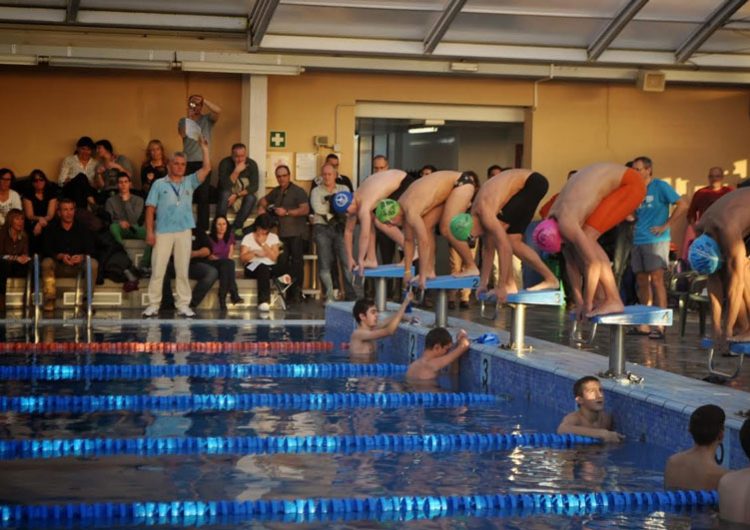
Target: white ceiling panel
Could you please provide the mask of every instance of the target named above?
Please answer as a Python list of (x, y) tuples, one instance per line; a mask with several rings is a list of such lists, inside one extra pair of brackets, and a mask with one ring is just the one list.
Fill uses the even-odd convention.
[(139, 11), (178, 14), (205, 14), (221, 16), (231, 15), (248, 16), (256, 0), (81, 0), (80, 10), (86, 10), (90, 9), (135, 12)]
[(675, 51), (699, 25), (694, 23), (655, 22), (635, 20), (630, 22), (618, 37), (612, 44), (610, 48), (632, 50)]
[(566, 0), (468, 0), (462, 12), (471, 12), (493, 14), (510, 14), (547, 16), (592, 17), (610, 18), (614, 15), (624, 2), (623, 0), (578, 0), (574, 1)]
[(635, 18), (638, 20), (660, 20), (681, 22), (691, 22), (700, 23), (707, 19), (710, 14), (722, 3), (722, 0), (650, 0), (643, 8)]

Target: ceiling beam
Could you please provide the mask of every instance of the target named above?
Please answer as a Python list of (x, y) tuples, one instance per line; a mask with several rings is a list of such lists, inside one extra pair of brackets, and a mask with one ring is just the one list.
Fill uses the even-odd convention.
[(77, 22), (79, 8), (80, 6), (80, 0), (68, 0), (66, 8), (66, 18), (65, 20), (68, 24)]
[(747, 0), (727, 0), (722, 4), (708, 17), (705, 22), (696, 29), (679, 47), (675, 53), (677, 63), (683, 63), (689, 59), (703, 44), (717, 30), (728, 21), (731, 16), (745, 4)]
[(619, 35), (625, 27), (648, 2), (648, 0), (629, 0), (611, 20), (604, 26), (602, 30), (591, 43), (587, 49), (588, 61), (596, 61), (609, 46)]
[(267, 30), (271, 20), (279, 3), (279, 0), (258, 0), (254, 6), (248, 18), (247, 39), (248, 51), (257, 51), (259, 48)]
[(423, 48), (424, 54), (431, 54), (440, 42), (452, 23), (463, 7), (467, 0), (448, 0), (447, 5), (427, 34), (423, 42)]

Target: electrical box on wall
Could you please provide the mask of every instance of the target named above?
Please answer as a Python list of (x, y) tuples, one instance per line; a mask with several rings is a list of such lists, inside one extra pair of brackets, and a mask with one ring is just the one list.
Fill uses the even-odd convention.
[(315, 146), (322, 147), (327, 147), (329, 144), (329, 140), (328, 136), (314, 136), (313, 138), (314, 144)]
[(638, 72), (637, 84), (638, 88), (645, 92), (663, 92), (665, 89), (666, 81), (666, 77), (664, 73), (659, 71), (645, 71), (643, 70)]

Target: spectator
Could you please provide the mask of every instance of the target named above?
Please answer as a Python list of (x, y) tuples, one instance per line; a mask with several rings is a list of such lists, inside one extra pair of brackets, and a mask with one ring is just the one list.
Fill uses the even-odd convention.
[(216, 213), (216, 217), (226, 217), (229, 206), (235, 211), (235, 218), (229, 231), (241, 231), (257, 200), (256, 195), (259, 184), (259, 170), (256, 162), (247, 156), (247, 147), (241, 143), (236, 143), (232, 147), (230, 156), (223, 159), (219, 165), (218, 198)]
[[(123, 155), (116, 155), (110, 141), (103, 139), (96, 142), (96, 153), (98, 161), (96, 168), (96, 174), (93, 183), (93, 187), (100, 192), (104, 192), (104, 197), (108, 197), (116, 193), (118, 188), (118, 178), (121, 173), (125, 173), (133, 180), (135, 174), (132, 163)], [(136, 183), (137, 189), (140, 183)]]
[[(211, 243), (206, 233), (193, 227), (191, 250), (188, 269), (188, 278), (196, 281), (189, 304), (189, 308), (197, 308), (219, 277), (219, 270), (213, 266), (210, 260), (211, 250)], [(174, 309), (174, 301), (171, 286), (171, 278), (175, 277), (174, 258), (168, 265), (164, 279), (162, 289), (161, 309)], [(189, 314), (181, 310), (181, 315), (190, 318), (196, 313)]]
[[(201, 95), (191, 95), (188, 99), (187, 117), (180, 118), (178, 122), (178, 132), (183, 141), (183, 151), (186, 155), (187, 165), (186, 174), (191, 174), (197, 171), (202, 167), (203, 155), (198, 139), (198, 133), (210, 145), (212, 129), (219, 117), (221, 110), (219, 106), (207, 100)], [(195, 191), (194, 199), (197, 206), (197, 227), (205, 233), (209, 227), (210, 172)], [(203, 113), (204, 107), (209, 111), (205, 114)]]
[(709, 185), (702, 188), (695, 192), (691, 200), (687, 213), (687, 221), (692, 226), (697, 222), (709, 206), (726, 194), (734, 190), (733, 186), (723, 186), (724, 172), (721, 167), (712, 167), (709, 171), (708, 175)]
[(22, 200), (23, 209), (26, 220), (26, 229), (30, 237), (30, 252), (39, 253), (41, 249), (42, 234), (50, 222), (54, 219), (58, 204), (57, 192), (42, 171), (38, 169), (33, 169), (30, 175), (32, 187), (24, 196)]
[(83, 136), (77, 141), (74, 153), (64, 158), (58, 179), (58, 184), (61, 188), (67, 184), (80, 174), (84, 174), (89, 182), (93, 182), (96, 171), (97, 162), (93, 156), (96, 146), (91, 138), (87, 136)]
[[(43, 252), (44, 258), (41, 263), (44, 304), (44, 311), (53, 311), (55, 307), (56, 295), (56, 277), (75, 277), (80, 273), (85, 265), (85, 255), (91, 255), (94, 249), (94, 237), (90, 230), (81, 223), (75, 220), (76, 207), (72, 199), (64, 198), (58, 202), (58, 217), (51, 222), (47, 228), (46, 235), (43, 241)], [(98, 261), (92, 257), (91, 261), (92, 273), (92, 279), (97, 277), (98, 269)]]
[(437, 171), (437, 169), (434, 165), (427, 164), (422, 167), (419, 172), (419, 178), (426, 176)]
[(167, 176), (168, 170), (164, 147), (160, 140), (154, 139), (149, 142), (146, 151), (146, 158), (141, 168), (141, 188), (140, 192), (143, 197), (147, 197), (153, 183), (157, 179)]
[(245, 301), (240, 297), (236, 281), (234, 255), (235, 237), (230, 229), (226, 217), (217, 215), (212, 224), (209, 236), (211, 246), (210, 263), (217, 269), (219, 278), (219, 306), (221, 310), (226, 310), (226, 295), (230, 294), (231, 304), (240, 304)]
[(310, 201), (314, 213), (313, 218), (313, 234), (317, 248), (319, 277), (326, 291), (326, 298), (329, 302), (334, 300), (332, 274), (338, 271), (337, 262), (343, 271), (345, 296), (347, 300), (355, 300), (356, 296), (352, 282), (352, 272), (347, 265), (347, 261), (343, 238), (345, 215), (339, 215), (333, 212), (331, 205), (332, 196), (340, 192), (349, 192), (345, 185), (336, 184), (336, 169), (331, 165), (327, 164), (323, 166), (322, 174), (323, 180), (321, 186), (314, 188), (311, 193)]
[(22, 205), (20, 196), (16, 191), (11, 189), (11, 186), (16, 178), (13, 171), (7, 168), (2, 168), (0, 171), (0, 227), (4, 224), (7, 213), (12, 209), (21, 209)]
[(274, 226), (274, 220), (270, 214), (261, 214), (256, 219), (251, 228), (251, 232), (245, 235), (241, 243), (240, 260), (245, 267), (244, 274), (246, 278), (253, 278), (257, 280), (258, 310), (262, 312), (270, 312), (270, 282), (272, 277), (282, 286), (288, 286), (293, 280), (286, 272), (285, 262), (279, 263), (278, 259), (281, 252), (280, 245), (280, 238), (269, 230)]
[[(117, 180), (118, 194), (111, 196), (105, 204), (105, 211), (109, 214), (111, 221), (109, 229), (117, 243), (122, 244), (124, 239), (146, 240), (146, 229), (144, 225), (144, 199), (131, 193), (131, 178), (125, 173), (120, 173)], [(152, 247), (146, 246), (139, 267), (146, 270), (150, 268)]]
[(194, 317), (196, 313), (190, 308), (191, 292), (188, 275), (191, 249), (191, 229), (196, 227), (192, 212), (192, 199), (194, 190), (205, 180), (211, 169), (207, 141), (202, 138), (200, 144), (203, 154), (203, 164), (198, 171), (185, 176), (187, 161), (185, 153), (175, 153), (169, 163), (169, 173), (167, 177), (155, 181), (146, 200), (146, 242), (153, 247), (152, 254), (152, 275), (148, 286), (149, 305), (143, 313), (144, 318), (157, 316), (162, 296), (162, 283), (170, 257), (174, 256), (174, 264), (176, 272), (177, 302), (178, 314), (188, 318)]
[(304, 237), (308, 231), (307, 222), (307, 217), (310, 211), (307, 193), (300, 187), (291, 182), (291, 175), (289, 167), (285, 165), (279, 165), (275, 170), (275, 175), (279, 185), (259, 201), (258, 213), (261, 214), (267, 211), (278, 219), (278, 236), (285, 250), (281, 257), (282, 261), (279, 265), (283, 270), (288, 270), (292, 278), (292, 285), (289, 294), (291, 302), (297, 302), (301, 300), (301, 287), (304, 275), (303, 263)]
[(389, 168), (389, 162), (387, 157), (383, 155), (376, 155), (372, 161), (372, 172), (375, 173), (388, 170)]
[[(326, 157), (324, 164), (328, 164), (332, 166), (336, 173), (336, 184), (345, 185), (348, 189), (348, 191), (353, 192), (354, 190), (353, 184), (351, 180), (348, 176), (338, 173), (340, 162), (338, 155), (334, 153), (329, 153)], [(314, 179), (313, 188), (320, 185), (322, 181), (322, 175)]]
[(19, 209), (11, 209), (6, 216), (6, 224), (0, 230), (0, 281), (0, 313), (4, 313), (6, 309), (6, 290), (8, 277), (26, 277), (30, 260), (29, 253), (29, 239), (24, 230), (24, 215)]
[[(650, 158), (644, 156), (634, 159), (632, 168), (641, 173), (647, 184), (647, 195), (635, 213), (636, 217), (633, 246), (631, 253), (631, 265), (636, 277), (638, 296), (641, 304), (666, 307), (667, 299), (664, 272), (669, 265), (670, 226), (686, 212), (687, 205), (677, 192), (667, 183), (653, 178), (652, 171), (652, 162)], [(648, 326), (637, 329), (636, 333), (645, 334), (654, 339), (664, 339), (664, 327), (658, 326), (649, 331)], [(676, 205), (674, 210), (670, 216), (670, 205)]]
[(496, 164), (493, 164), (487, 168), (487, 177), (488, 179), (493, 177), (499, 174), (504, 171), (504, 168)]

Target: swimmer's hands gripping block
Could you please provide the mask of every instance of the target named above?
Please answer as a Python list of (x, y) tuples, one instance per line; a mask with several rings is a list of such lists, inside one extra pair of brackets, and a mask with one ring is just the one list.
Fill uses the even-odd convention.
[[(381, 265), (375, 268), (371, 268), (365, 269), (364, 276), (374, 278), (403, 278), (405, 269), (403, 265), (393, 264), (389, 264), (387, 265)], [(411, 270), (412, 276), (416, 273), (412, 265)]]
[(671, 309), (667, 309), (651, 306), (636, 305), (632, 306), (626, 306), (623, 313), (618, 313), (603, 315), (598, 315), (590, 318), (591, 322), (604, 325), (650, 325), (671, 326), (673, 319), (673, 313)]
[(476, 289), (479, 285), (479, 276), (456, 277), (451, 275), (446, 275), (426, 280), (425, 289), (462, 289), (466, 288), (471, 289)]
[[(731, 342), (728, 343), (730, 352), (740, 355), (746, 355), (750, 354), (750, 342)], [(701, 341), (701, 348), (706, 349), (710, 349), (714, 347), (714, 343), (713, 339), (709, 338), (703, 338)]]

